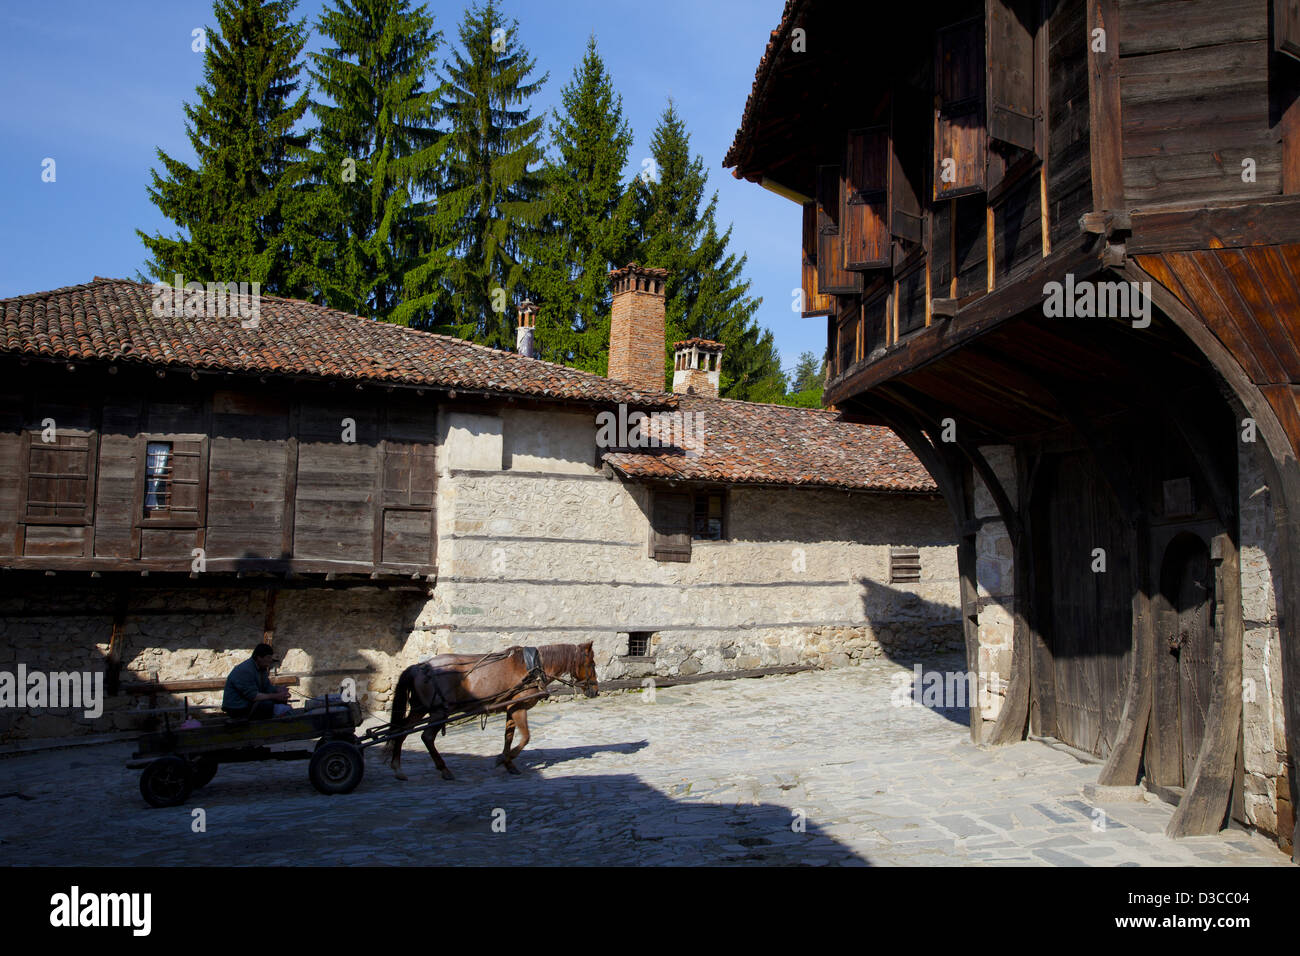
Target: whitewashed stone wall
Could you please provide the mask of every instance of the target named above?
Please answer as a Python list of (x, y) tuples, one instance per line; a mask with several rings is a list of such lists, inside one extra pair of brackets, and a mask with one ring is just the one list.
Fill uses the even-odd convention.
[[(980, 717), (987, 725), (996, 721), (1005, 698), (1006, 683), (1011, 671), (1014, 627), (1014, 553), (1011, 539), (992, 495), (976, 472), (973, 499), (975, 518), (985, 519), (978, 532), (976, 540), (976, 577), (980, 607), (978, 614), (978, 678), (981, 704)], [(980, 447), (981, 451), (1011, 501), (1017, 502), (1017, 479), (1014, 447), (1004, 445)]]
[(1243, 660), (1243, 729), (1244, 797), (1246, 816), (1255, 827), (1273, 836), (1291, 833), (1292, 817), (1286, 773), (1286, 754), (1281, 657), (1273, 571), (1278, 553), (1272, 504), (1258, 456), (1264, 451), (1243, 443), (1239, 445), (1239, 474), (1240, 554), (1244, 637)]
[[(593, 641), (601, 680), (683, 675), (795, 664), (842, 666), (885, 655), (910, 662), (962, 649), (956, 558), (949, 511), (939, 498), (752, 487), (728, 489), (728, 541), (694, 543), (690, 563), (663, 563), (649, 557), (651, 494), (646, 486), (608, 478), (596, 466), (594, 414), (505, 409), (491, 413), (472, 409), (442, 413), (438, 457), (438, 580), (433, 594), (372, 588), (283, 590), (275, 602), (274, 639), (283, 672), (319, 675), (299, 690), (307, 694), (336, 690), (345, 676), (354, 679), (364, 708), (386, 710), (400, 669), (439, 652), (481, 652), (514, 644)], [(195, 588), (133, 592), (124, 635), (121, 680), (223, 678), (262, 637), (268, 597), (265, 589)], [(64, 589), (0, 598), (0, 671), (16, 666), (102, 671), (111, 633), (111, 593), (102, 589)], [(112, 697), (105, 717), (90, 723), (70, 714), (0, 712), (0, 740), (140, 727), (148, 699)], [(918, 583), (889, 585), (889, 548), (914, 545), (921, 553), (922, 578)], [(651, 660), (627, 660), (629, 631), (652, 632)], [(220, 705), (220, 691), (188, 695), (192, 705)], [(179, 699), (163, 697), (157, 706), (177, 705)]]

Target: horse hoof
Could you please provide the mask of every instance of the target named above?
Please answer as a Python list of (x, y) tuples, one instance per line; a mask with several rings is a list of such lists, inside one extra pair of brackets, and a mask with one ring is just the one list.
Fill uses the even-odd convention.
[(509, 773), (515, 775), (520, 775), (521, 771), (512, 763), (507, 763), (506, 768)]
[(455, 779), (454, 775), (450, 769), (444, 769), (440, 771), (441, 775), (444, 780), (453, 780)]

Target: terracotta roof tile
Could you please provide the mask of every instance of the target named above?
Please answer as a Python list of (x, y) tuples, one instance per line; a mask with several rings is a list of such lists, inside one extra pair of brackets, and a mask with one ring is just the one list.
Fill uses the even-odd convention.
[[(703, 435), (694, 455), (680, 447), (606, 453), (604, 458), (613, 468), (629, 477), (832, 487), (891, 492), (938, 493), (935, 482), (903, 442), (889, 428), (848, 423), (832, 412), (686, 395), (678, 395), (679, 411), (699, 414)], [(648, 429), (650, 434), (668, 441), (673, 423), (660, 417)]]
[(647, 393), (601, 376), (444, 336), (368, 319), (303, 301), (261, 296), (258, 327), (243, 328), (239, 317), (157, 317), (152, 314), (153, 290), (149, 284), (97, 277), (92, 283), (0, 300), (0, 352), (52, 359), (136, 363), (185, 369), (299, 376), (455, 388), (552, 398), (663, 407), (676, 404), (671, 393)]

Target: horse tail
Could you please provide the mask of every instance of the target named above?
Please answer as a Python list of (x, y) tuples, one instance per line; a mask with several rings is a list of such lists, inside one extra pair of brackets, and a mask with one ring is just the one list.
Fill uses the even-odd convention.
[[(390, 721), (390, 726), (394, 729), (399, 729), (407, 720), (408, 704), (414, 685), (414, 676), (415, 664), (405, 669), (400, 676), (394, 692)], [(384, 750), (391, 759), (404, 737), (394, 737), (387, 742)]]

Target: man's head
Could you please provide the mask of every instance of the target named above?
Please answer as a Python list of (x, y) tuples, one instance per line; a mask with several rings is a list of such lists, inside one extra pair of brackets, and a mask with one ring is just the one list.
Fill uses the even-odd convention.
[(259, 643), (254, 648), (251, 657), (260, 670), (269, 670), (272, 665), (278, 661), (271, 646), (264, 643)]

